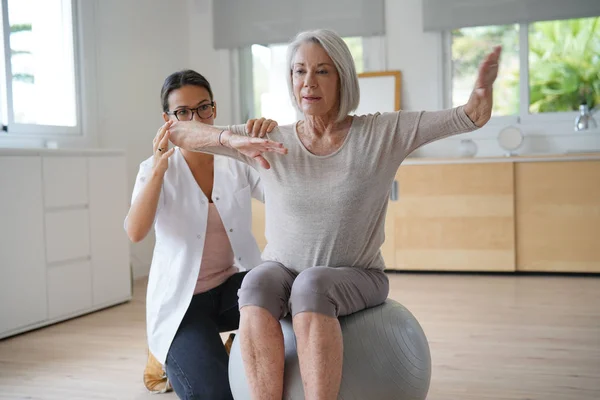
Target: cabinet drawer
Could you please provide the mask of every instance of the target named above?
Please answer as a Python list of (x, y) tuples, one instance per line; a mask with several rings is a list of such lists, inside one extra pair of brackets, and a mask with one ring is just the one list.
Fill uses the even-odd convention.
[(88, 201), (87, 178), (87, 163), (86, 158), (80, 157), (43, 157), (43, 164), (44, 202), (46, 207), (63, 207), (87, 205)]
[(92, 302), (92, 281), (91, 262), (88, 260), (68, 264), (52, 266), (48, 268), (47, 280), (48, 302), (48, 315), (49, 319), (53, 319), (87, 309), (91, 308)]
[(47, 262), (53, 263), (62, 261), (90, 257), (89, 222), (88, 209), (77, 209), (75, 210), (63, 210), (46, 212), (46, 240)]

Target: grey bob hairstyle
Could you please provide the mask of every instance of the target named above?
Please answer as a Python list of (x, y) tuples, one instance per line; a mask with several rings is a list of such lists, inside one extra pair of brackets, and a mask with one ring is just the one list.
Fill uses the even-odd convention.
[(332, 60), (339, 76), (339, 108), (336, 121), (339, 122), (358, 107), (360, 98), (360, 93), (358, 79), (353, 58), (349, 49), (345, 42), (338, 34), (333, 31), (324, 29), (305, 31), (298, 34), (288, 48), (287, 57), (287, 64), (291, 71), (287, 75), (288, 88), (291, 100), (294, 106), (298, 109), (298, 103), (294, 95), (292, 78), (294, 57), (300, 46), (305, 43), (315, 43), (320, 45), (327, 53)]

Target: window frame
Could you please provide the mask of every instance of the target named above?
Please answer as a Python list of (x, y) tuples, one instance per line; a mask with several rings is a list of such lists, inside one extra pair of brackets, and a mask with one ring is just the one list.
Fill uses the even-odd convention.
[[(234, 119), (238, 123), (246, 123), (245, 118), (257, 118), (261, 116), (256, 116), (253, 102), (249, 104), (253, 97), (254, 86), (253, 85), (251, 70), (252, 62), (252, 57), (251, 46), (242, 48), (231, 50), (231, 78), (233, 91), (232, 96), (233, 101)], [(363, 56), (363, 66), (364, 72), (387, 70), (387, 38), (384, 34), (374, 36), (362, 36)], [(303, 119), (303, 115), (296, 109), (297, 120)]]
[[(531, 125), (550, 125), (559, 122), (572, 123), (579, 113), (575, 111), (556, 112), (548, 113), (533, 114), (529, 113), (530, 92), (529, 83), (529, 23), (520, 23), (519, 28), (519, 98), (520, 102), (519, 113), (515, 115), (499, 116), (493, 116), (488, 123), (489, 126), (504, 126), (512, 124)], [(443, 62), (444, 66), (442, 79), (443, 85), (443, 93), (442, 95), (444, 107), (449, 108), (453, 107), (452, 100), (452, 34), (450, 30), (442, 32)]]
[(2, 20), (2, 31), (1, 36), (3, 53), (0, 58), (4, 62), (0, 69), (3, 73), (0, 78), (5, 80), (6, 93), (1, 93), (0, 102), (6, 101), (6, 114), (2, 116), (2, 137), (17, 138), (38, 137), (64, 137), (83, 136), (83, 119), (81, 73), (80, 67), (81, 63), (79, 13), (79, 7), (78, 0), (68, 0), (71, 4), (71, 23), (73, 46), (73, 63), (75, 90), (75, 106), (76, 122), (75, 126), (14, 123), (12, 83), (12, 64), (10, 54), (10, 26), (8, 18), (8, 0), (0, 0), (0, 16)]

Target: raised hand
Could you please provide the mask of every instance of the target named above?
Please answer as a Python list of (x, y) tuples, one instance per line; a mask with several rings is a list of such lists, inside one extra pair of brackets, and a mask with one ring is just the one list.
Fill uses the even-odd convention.
[(170, 120), (160, 127), (156, 135), (153, 140), (153, 170), (162, 177), (168, 168), (168, 158), (174, 153), (174, 148), (169, 149), (169, 132), (168, 130), (172, 122)]
[(277, 128), (277, 122), (270, 119), (261, 118), (259, 119), (251, 119), (247, 121), (246, 128), (246, 132), (252, 137), (256, 137), (263, 138), (267, 133), (271, 133), (276, 126)]
[(464, 109), (468, 116), (479, 128), (487, 123), (491, 117), (493, 102), (493, 85), (498, 75), (498, 67), (502, 50), (501, 46), (497, 46), (485, 58), (480, 65), (474, 89)]

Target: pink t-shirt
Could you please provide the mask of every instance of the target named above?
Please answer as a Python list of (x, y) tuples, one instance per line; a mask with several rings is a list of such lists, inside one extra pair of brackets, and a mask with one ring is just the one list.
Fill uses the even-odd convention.
[(204, 247), (201, 263), (201, 267), (194, 292), (196, 294), (208, 291), (224, 283), (229, 277), (238, 272), (238, 268), (234, 266), (234, 254), (223, 223), (216, 207), (213, 203), (209, 203), (208, 217)]

